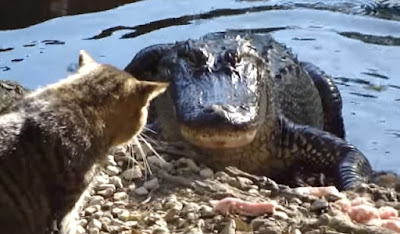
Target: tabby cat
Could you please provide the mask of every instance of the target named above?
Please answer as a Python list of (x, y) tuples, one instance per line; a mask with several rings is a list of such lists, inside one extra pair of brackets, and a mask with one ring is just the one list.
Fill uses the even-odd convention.
[(137, 80), (129, 74), (111, 66), (99, 64), (92, 59), (85, 51), (80, 51), (79, 68), (77, 73), (65, 79), (33, 92), (25, 96), (22, 100), (15, 104), (7, 114), (0, 116), (0, 232), (10, 234), (40, 234), (50, 232), (51, 226), (54, 220), (61, 220), (72, 209), (89, 182), (84, 177), (96, 163), (106, 158), (107, 153), (110, 148), (128, 141), (140, 132), (144, 126), (147, 118), (149, 102), (161, 93), (165, 91), (168, 85), (164, 83), (141, 81)]

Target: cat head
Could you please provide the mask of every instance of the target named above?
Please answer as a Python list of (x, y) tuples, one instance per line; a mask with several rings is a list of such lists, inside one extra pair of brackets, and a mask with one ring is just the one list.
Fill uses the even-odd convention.
[[(106, 125), (106, 131), (111, 141), (112, 146), (118, 145), (128, 141), (141, 132), (146, 124), (150, 102), (166, 90), (169, 83), (162, 82), (142, 81), (137, 79), (130, 74), (126, 72), (109, 65), (98, 64), (87, 52), (82, 50), (79, 57), (79, 68), (78, 73), (85, 73), (89, 70), (92, 82), (96, 82), (91, 89), (98, 94), (97, 102), (103, 102), (103, 108), (99, 108), (104, 121)], [(106, 101), (108, 105), (104, 105)]]

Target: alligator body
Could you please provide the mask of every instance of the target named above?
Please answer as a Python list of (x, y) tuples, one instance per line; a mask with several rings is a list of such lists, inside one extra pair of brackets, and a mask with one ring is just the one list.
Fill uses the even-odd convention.
[(155, 100), (151, 116), (156, 116), (150, 121), (159, 124), (158, 132), (164, 140), (172, 142), (178, 141), (197, 153), (197, 159), (216, 169), (230, 165), (252, 173), (268, 176), (279, 180), (288, 176), (289, 172), (301, 168), (311, 172), (321, 172), (335, 177), (338, 187), (346, 190), (369, 180), (372, 172), (369, 162), (355, 147), (344, 140), (345, 135), (341, 113), (342, 103), (338, 89), (329, 77), (312, 64), (302, 63), (284, 46), (278, 43), (269, 35), (238, 34), (226, 32), (209, 34), (197, 40), (191, 40), (169, 44), (155, 45), (144, 49), (138, 53), (125, 70), (142, 79), (172, 82), (167, 93)]

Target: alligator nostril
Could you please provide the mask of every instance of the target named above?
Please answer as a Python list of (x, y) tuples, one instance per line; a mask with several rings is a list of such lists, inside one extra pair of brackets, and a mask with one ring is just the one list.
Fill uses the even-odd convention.
[(208, 106), (204, 108), (203, 107), (203, 112), (209, 114), (213, 113), (215, 110), (212, 106)]

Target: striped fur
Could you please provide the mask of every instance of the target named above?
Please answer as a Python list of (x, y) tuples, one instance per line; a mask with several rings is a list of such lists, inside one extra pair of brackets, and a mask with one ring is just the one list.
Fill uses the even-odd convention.
[(85, 176), (94, 166), (98, 162), (105, 157), (110, 147), (126, 142), (140, 132), (145, 124), (147, 117), (147, 108), (151, 100), (159, 94), (165, 91), (168, 84), (142, 81), (138, 81), (130, 75), (111, 66), (97, 64), (86, 52), (80, 51), (80, 68), (76, 74), (32, 93), (13, 106), (10, 112), (0, 117), (0, 227), (2, 233), (15, 234), (39, 234), (48, 232), (54, 220), (60, 221), (73, 207), (86, 187), (89, 181), (85, 180)]

